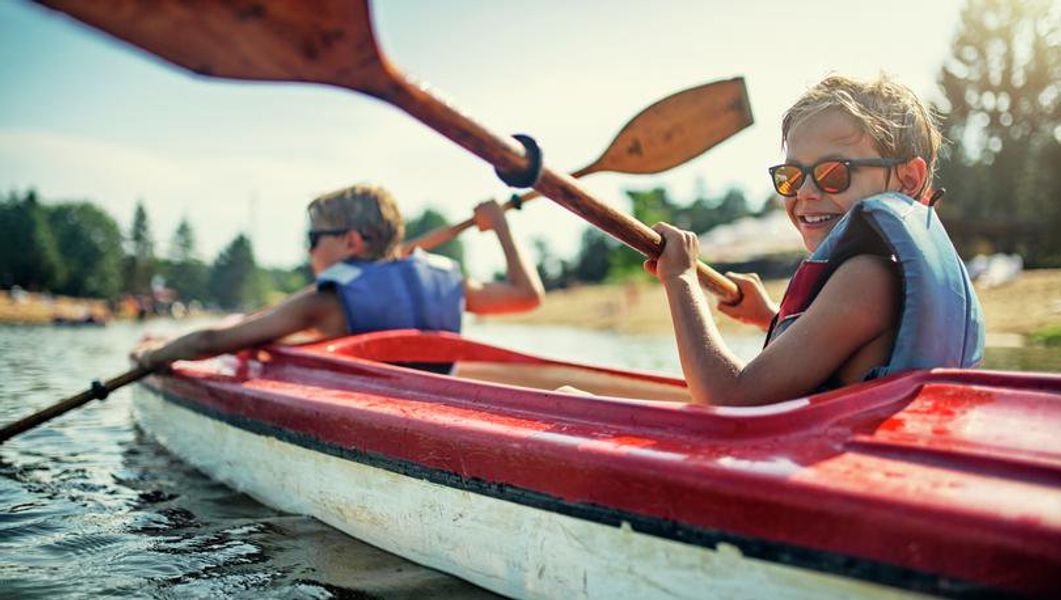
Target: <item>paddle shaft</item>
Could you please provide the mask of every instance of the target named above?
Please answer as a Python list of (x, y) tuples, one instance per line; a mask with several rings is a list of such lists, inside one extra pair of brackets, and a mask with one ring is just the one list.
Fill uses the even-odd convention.
[[(527, 168), (528, 162), (522, 147), (516, 144), (512, 138), (499, 137), (468, 117), (432, 95), (424, 87), (415, 85), (385, 61), (383, 65), (388, 72), (388, 85), (366, 88), (364, 81), (360, 80), (344, 86), (355, 91), (362, 91), (400, 108), (421, 122), (503, 171), (519, 171)], [(599, 201), (581, 187), (573, 177), (543, 167), (540, 178), (533, 189), (648, 257), (657, 258), (662, 250), (663, 239), (656, 232), (634, 218)], [(726, 303), (737, 304), (741, 299), (741, 294), (736, 284), (701, 262), (697, 262), (697, 273), (700, 284)]]
[[(414, 239), (404, 242), (401, 247), (402, 254), (407, 255), (418, 247), (426, 250), (430, 250), (454, 239), (462, 233), (475, 225), (475, 218), (471, 217), (459, 223), (446, 227), (441, 227), (426, 233)], [(520, 195), (517, 199), (509, 200), (502, 205), (503, 210), (507, 211), (516, 208), (521, 208), (523, 204), (540, 197), (541, 193), (536, 190), (531, 190)], [(599, 171), (591, 165), (571, 173), (570, 176), (577, 179), (589, 174)]]
[(8, 425), (0, 429), (0, 444), (14, 436), (26, 431), (93, 400), (98, 398), (101, 388), (108, 394), (151, 373), (153, 369), (138, 367), (108, 380), (99, 387), (94, 387)]

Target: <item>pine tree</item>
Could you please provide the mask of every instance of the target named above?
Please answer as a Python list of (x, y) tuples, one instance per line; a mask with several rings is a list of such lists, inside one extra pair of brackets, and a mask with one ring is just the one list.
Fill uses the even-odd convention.
[(263, 284), (262, 277), (254, 258), (252, 245), (247, 235), (239, 234), (219, 255), (211, 268), (209, 278), (209, 287), (212, 298), (224, 309), (233, 310), (251, 310), (261, 305), (263, 300)]
[(183, 217), (175, 231), (170, 245), (169, 258), (175, 263), (187, 262), (196, 258), (196, 240), (194, 232), (190, 223), (186, 217)]
[(206, 300), (208, 295), (208, 286), (209, 269), (205, 263), (198, 258), (195, 235), (189, 220), (185, 217), (180, 222), (173, 235), (168, 253), (169, 261), (165, 272), (168, 286), (174, 289), (182, 301), (199, 300)]
[(142, 201), (138, 201), (136, 207), (129, 237), (129, 251), (126, 257), (124, 274), (126, 291), (135, 294), (146, 294), (151, 292), (151, 280), (155, 272), (155, 266), (154, 244), (146, 211)]
[(21, 200), (14, 192), (0, 206), (0, 285), (6, 286), (17, 285), (34, 290), (54, 291), (61, 287), (66, 277), (66, 266), (63, 262), (44, 207), (40, 204), (36, 192), (31, 190)]
[[(405, 226), (405, 239), (413, 239), (434, 229), (449, 225), (449, 222), (443, 214), (429, 207), (427, 208), (416, 218), (406, 221)], [(449, 257), (459, 263), (463, 264), (464, 254), (463, 244), (458, 237), (431, 250), (431, 252)]]
[(121, 292), (122, 242), (120, 228), (111, 216), (99, 208), (87, 202), (61, 204), (50, 207), (47, 212), (48, 220), (55, 237), (58, 249), (68, 269), (66, 280), (58, 291), (65, 294), (82, 297), (115, 298)]

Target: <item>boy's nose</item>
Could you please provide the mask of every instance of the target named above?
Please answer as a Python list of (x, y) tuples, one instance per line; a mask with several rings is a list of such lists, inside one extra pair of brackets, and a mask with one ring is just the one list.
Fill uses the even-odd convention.
[(797, 190), (796, 199), (799, 200), (806, 200), (817, 199), (821, 197), (821, 192), (813, 180), (813, 178), (808, 176), (804, 178)]

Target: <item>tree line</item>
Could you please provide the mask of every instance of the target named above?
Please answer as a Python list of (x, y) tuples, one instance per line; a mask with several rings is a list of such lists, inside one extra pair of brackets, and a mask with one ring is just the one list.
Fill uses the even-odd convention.
[[(26, 289), (81, 297), (111, 299), (127, 296), (200, 303), (226, 310), (251, 310), (311, 283), (312, 275), (306, 263), (291, 269), (259, 267), (255, 258), (251, 241), (245, 234), (238, 234), (209, 264), (200, 257), (193, 227), (187, 218), (182, 219), (172, 234), (165, 254), (160, 254), (144, 203), (137, 203), (130, 228), (125, 234), (109, 214), (90, 202), (44, 203), (33, 190), (23, 193), (11, 192), (0, 203), (0, 287), (20, 286)], [(542, 239), (534, 241), (538, 256), (538, 268), (549, 288), (563, 287), (576, 282), (593, 283), (623, 279), (641, 271), (641, 257), (595, 228), (585, 229), (579, 251), (573, 259), (558, 259)], [(647, 222), (668, 221), (701, 233), (719, 225), (753, 213), (742, 191), (734, 189), (717, 198), (699, 197), (686, 205), (678, 204), (663, 187), (627, 192), (635, 217)], [(431, 207), (405, 222), (408, 239), (450, 224), (442, 213)], [(432, 250), (464, 263), (464, 246), (458, 238)]]
[[(580, 283), (616, 282), (645, 276), (642, 265), (644, 257), (596, 228), (587, 226), (582, 233), (578, 252), (572, 259), (557, 257), (543, 238), (535, 239), (534, 244), (538, 272), (547, 289), (561, 288)], [(625, 192), (630, 204), (630, 211), (635, 218), (644, 223), (668, 222), (701, 235), (717, 226), (730, 223), (745, 216), (760, 216), (778, 207), (772, 198), (767, 200), (757, 212), (752, 210), (743, 191), (737, 188), (730, 189), (719, 196), (712, 197), (701, 193), (687, 203), (677, 202), (665, 188), (655, 187), (644, 190), (629, 190)]]
[(143, 202), (137, 203), (130, 231), (124, 236), (115, 220), (101, 208), (89, 202), (44, 203), (33, 190), (23, 193), (11, 192), (0, 202), (0, 287), (20, 286), (26, 289), (80, 297), (114, 300), (124, 296), (147, 298), (165, 303), (176, 299), (186, 303), (194, 301), (226, 310), (246, 310), (258, 307), (273, 295), (290, 293), (309, 283), (309, 269), (304, 266), (288, 269), (270, 269), (257, 266), (250, 238), (240, 233), (209, 264), (199, 257), (193, 228), (185, 217), (174, 230), (167, 254), (159, 256)]

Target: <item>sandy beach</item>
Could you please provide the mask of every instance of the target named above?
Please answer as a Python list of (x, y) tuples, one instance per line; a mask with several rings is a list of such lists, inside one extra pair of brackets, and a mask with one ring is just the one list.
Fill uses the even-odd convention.
[(49, 324), (59, 320), (69, 322), (79, 322), (91, 318), (98, 322), (106, 322), (113, 317), (106, 302), (102, 300), (25, 292), (12, 292), (8, 290), (0, 290), (0, 323), (31, 324)]
[[(655, 281), (579, 287), (550, 292), (539, 309), (530, 313), (492, 317), (490, 321), (536, 325), (559, 325), (613, 330), (630, 333), (667, 334), (673, 332), (663, 288)], [(1027, 270), (1015, 279), (1000, 286), (985, 289), (977, 287), (977, 292), (985, 311), (990, 345), (1019, 345), (1025, 337), (1048, 326), (1061, 324), (1061, 269)], [(716, 312), (717, 321), (722, 332), (755, 333), (758, 329), (734, 321)], [(788, 280), (769, 280), (765, 285), (773, 298), (780, 300)]]

